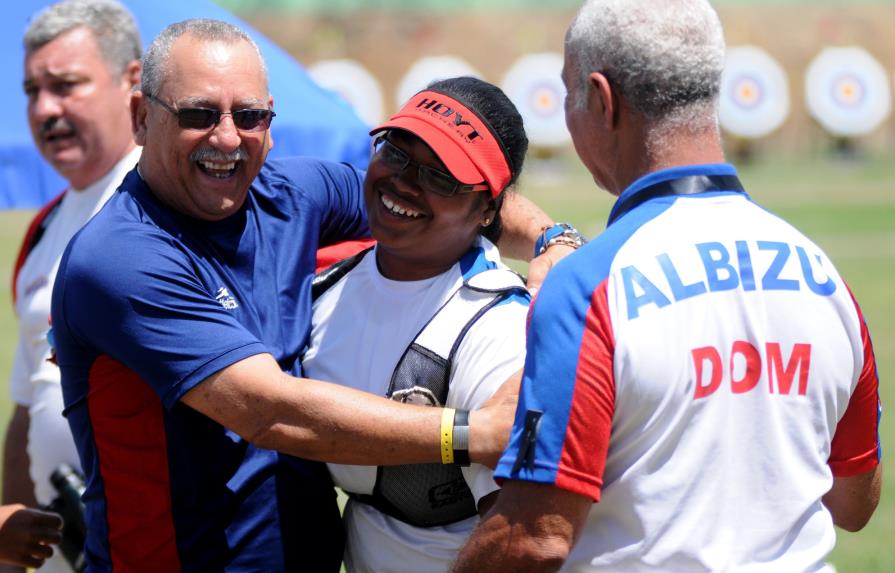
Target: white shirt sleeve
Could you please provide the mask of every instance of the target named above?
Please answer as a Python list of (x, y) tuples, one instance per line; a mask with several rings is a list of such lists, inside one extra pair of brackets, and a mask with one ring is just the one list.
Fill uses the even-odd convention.
[(28, 345), (24, 339), (20, 334), (13, 359), (13, 363), (9, 381), (10, 395), (12, 401), (19, 405), (26, 406), (30, 406), (32, 402), (33, 386), (30, 382), (31, 373), (28, 370), (28, 365), (31, 361), (28, 356), (29, 350)]
[[(525, 326), (528, 306), (512, 301), (498, 305), (487, 312), (469, 329), (454, 358), (454, 366), (447, 401), (448, 407), (472, 410), (479, 407), (513, 374), (523, 367), (525, 355)], [(487, 494), (499, 489), (492, 477), (492, 470), (480, 464), (474, 464), (461, 470), (477, 502)]]

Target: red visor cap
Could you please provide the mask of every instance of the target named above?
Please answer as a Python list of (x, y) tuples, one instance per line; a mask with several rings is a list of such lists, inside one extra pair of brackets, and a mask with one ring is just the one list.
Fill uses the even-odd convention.
[(492, 197), (497, 197), (511, 179), (511, 172), (504, 152), (488, 126), (475, 114), (455, 99), (433, 91), (423, 91), (412, 97), (399, 112), (369, 133), (373, 135), (387, 129), (402, 129), (418, 137), (426, 143), (444, 164), (453, 177), (463, 184), (477, 184), (484, 181), (490, 186)]

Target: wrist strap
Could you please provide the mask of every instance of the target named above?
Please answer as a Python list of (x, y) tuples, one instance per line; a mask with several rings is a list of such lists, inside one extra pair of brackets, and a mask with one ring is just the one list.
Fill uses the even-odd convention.
[(470, 466), (469, 447), (469, 412), (466, 410), (455, 410), (453, 421), (453, 458), (455, 463), (461, 466)]
[(565, 229), (561, 224), (553, 224), (555, 225), (542, 227), (541, 232), (538, 237), (535, 244), (534, 253), (535, 258), (545, 251), (546, 244), (549, 240), (563, 233)]
[(586, 241), (577, 229), (567, 223), (558, 223), (551, 226), (542, 228), (541, 232), (536, 241), (534, 253), (534, 257), (537, 257), (544, 253), (548, 248), (554, 245), (564, 245), (576, 249), (582, 246)]
[(442, 408), (440, 435), (441, 453), (442, 464), (452, 464), (454, 461), (453, 436), (453, 430), (455, 410), (451, 408)]

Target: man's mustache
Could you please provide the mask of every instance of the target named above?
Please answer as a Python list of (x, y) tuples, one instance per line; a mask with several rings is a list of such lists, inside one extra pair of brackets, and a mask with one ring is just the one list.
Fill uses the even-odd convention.
[(63, 117), (58, 116), (49, 118), (40, 125), (38, 129), (38, 136), (45, 137), (50, 132), (58, 130), (69, 131), (75, 132), (74, 126)]
[(205, 161), (233, 162), (248, 159), (248, 153), (241, 147), (229, 152), (225, 152), (209, 147), (205, 147), (196, 150), (190, 154), (190, 161), (194, 162)]

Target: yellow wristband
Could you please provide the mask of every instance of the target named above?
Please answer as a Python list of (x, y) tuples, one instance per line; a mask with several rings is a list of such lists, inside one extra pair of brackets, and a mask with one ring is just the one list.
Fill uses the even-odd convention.
[(441, 448), (441, 458), (443, 464), (451, 464), (454, 462), (453, 439), (453, 429), (455, 409), (449, 408), (443, 408), (442, 411), (440, 436)]

